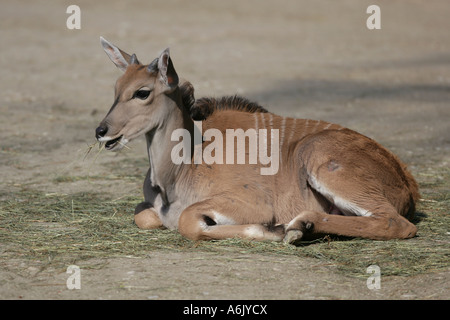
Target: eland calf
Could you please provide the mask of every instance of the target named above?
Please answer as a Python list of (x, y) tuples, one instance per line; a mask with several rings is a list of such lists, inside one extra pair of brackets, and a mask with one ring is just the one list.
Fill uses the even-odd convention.
[[(96, 137), (109, 150), (118, 150), (135, 138), (145, 134), (150, 166), (144, 182), (144, 201), (135, 208), (135, 223), (143, 229), (164, 228), (178, 229), (181, 234), (192, 240), (222, 239), (236, 237), (251, 239), (293, 242), (312, 235), (329, 234), (384, 240), (410, 238), (416, 234), (417, 229), (407, 218), (412, 219), (419, 196), (417, 183), (401, 161), (394, 155), (372, 139), (339, 125), (318, 120), (298, 119), (278, 116), (243, 98), (235, 97), (218, 99), (206, 98), (195, 101), (192, 84), (179, 80), (167, 48), (148, 65), (141, 64), (135, 54), (129, 55), (101, 37), (102, 47), (115, 65), (124, 72), (115, 85), (114, 103), (96, 130)], [(260, 174), (269, 165), (258, 158), (252, 158), (252, 143), (257, 143), (265, 155), (270, 154), (279, 158), (279, 167), (276, 172)], [(174, 140), (172, 135), (179, 128), (201, 139)], [(214, 160), (225, 159), (229, 151), (235, 151), (238, 162), (226, 163)], [(175, 164), (173, 157), (183, 153), (183, 158), (192, 160)], [(203, 152), (198, 160), (194, 160), (198, 148)], [(203, 119), (200, 128), (193, 118)], [(234, 130), (240, 134), (227, 135), (227, 130)], [(210, 156), (206, 162), (205, 151)]]

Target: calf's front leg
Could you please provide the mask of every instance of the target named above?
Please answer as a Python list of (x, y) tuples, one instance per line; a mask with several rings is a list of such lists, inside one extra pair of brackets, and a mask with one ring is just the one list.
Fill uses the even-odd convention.
[(151, 229), (164, 228), (163, 224), (160, 219), (157, 213), (149, 202), (141, 202), (135, 209), (134, 220), (137, 226), (141, 229)]
[(151, 168), (149, 168), (145, 177), (143, 186), (143, 190), (145, 201), (138, 204), (135, 210), (134, 220), (137, 226), (142, 229), (151, 229), (164, 228), (163, 224), (154, 208), (154, 204), (160, 192), (159, 188), (152, 186), (151, 179)]
[(240, 224), (236, 216), (236, 212), (246, 212), (245, 206), (234, 206), (229, 202), (220, 206), (222, 201), (206, 200), (193, 204), (184, 210), (179, 218), (178, 227), (179, 232), (184, 236), (192, 240), (219, 240), (231, 238), (239, 238), (255, 240), (262, 240), (281, 241), (284, 237), (284, 226), (270, 226), (263, 224)]

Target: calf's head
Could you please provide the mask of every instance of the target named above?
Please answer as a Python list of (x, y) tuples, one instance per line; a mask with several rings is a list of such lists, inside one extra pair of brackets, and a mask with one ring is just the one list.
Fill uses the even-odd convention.
[(109, 150), (119, 150), (128, 142), (160, 126), (167, 117), (171, 110), (168, 106), (175, 103), (170, 95), (178, 86), (179, 79), (170, 58), (169, 49), (165, 49), (161, 54), (148, 65), (144, 65), (139, 62), (135, 54), (129, 55), (101, 37), (101, 43), (106, 53), (115, 65), (125, 73), (117, 79), (115, 86), (114, 103), (105, 117), (96, 129), (95, 134), (97, 141), (105, 143), (105, 148)]

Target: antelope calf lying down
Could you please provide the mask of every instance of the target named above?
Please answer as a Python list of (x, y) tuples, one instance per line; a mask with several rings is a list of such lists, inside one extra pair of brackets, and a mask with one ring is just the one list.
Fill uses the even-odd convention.
[[(292, 242), (310, 235), (329, 234), (377, 239), (412, 238), (418, 229), (404, 217), (412, 218), (419, 195), (415, 180), (398, 158), (372, 139), (336, 124), (320, 121), (282, 117), (268, 112), (258, 105), (237, 97), (218, 99), (201, 99), (194, 103), (193, 88), (189, 82), (180, 82), (167, 49), (148, 65), (141, 64), (134, 54), (130, 56), (101, 37), (102, 47), (115, 65), (125, 73), (115, 83), (114, 104), (96, 130), (96, 138), (110, 150), (118, 150), (128, 142), (142, 135), (146, 137), (150, 167), (144, 182), (144, 201), (135, 208), (135, 222), (141, 229), (164, 228), (178, 229), (183, 236), (192, 239), (221, 239), (236, 237), (259, 240), (270, 240)], [(181, 129), (195, 136), (197, 128), (193, 119), (203, 118), (200, 142), (188, 141), (188, 148), (200, 147), (205, 150), (214, 143), (216, 149), (219, 144), (203, 135), (211, 128), (225, 137), (228, 129), (241, 129), (246, 133), (250, 129), (263, 141), (272, 140), (266, 151), (270, 153), (278, 147), (279, 169), (273, 174), (260, 174), (267, 164), (249, 162), (249, 144), (244, 152), (246, 162), (242, 164), (224, 164), (189, 161), (177, 164), (173, 162), (173, 151), (181, 142), (171, 139), (173, 131)], [(261, 128), (279, 132), (278, 138), (268, 135), (261, 137)], [(228, 140), (219, 151), (226, 155)]]

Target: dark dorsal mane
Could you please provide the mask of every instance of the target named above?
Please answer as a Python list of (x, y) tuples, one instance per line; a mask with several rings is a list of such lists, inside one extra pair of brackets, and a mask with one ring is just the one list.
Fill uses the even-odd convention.
[(260, 112), (263, 113), (267, 113), (268, 111), (258, 104), (247, 99), (236, 95), (234, 96), (229, 96), (218, 98), (206, 97), (195, 100), (194, 93), (194, 88), (190, 82), (186, 81), (180, 85), (182, 100), (184, 106), (189, 112), (192, 119), (197, 121), (204, 120), (210, 116), (214, 112), (220, 110), (233, 110), (252, 113)]
[(201, 113), (206, 118), (210, 115), (217, 110), (233, 110), (252, 113), (259, 112), (267, 113), (268, 111), (256, 103), (248, 100), (248, 99), (236, 95), (234, 96), (229, 96), (218, 98), (205, 97), (197, 100), (191, 110), (194, 109), (195, 113), (191, 111), (191, 114), (197, 117), (196, 113)]

